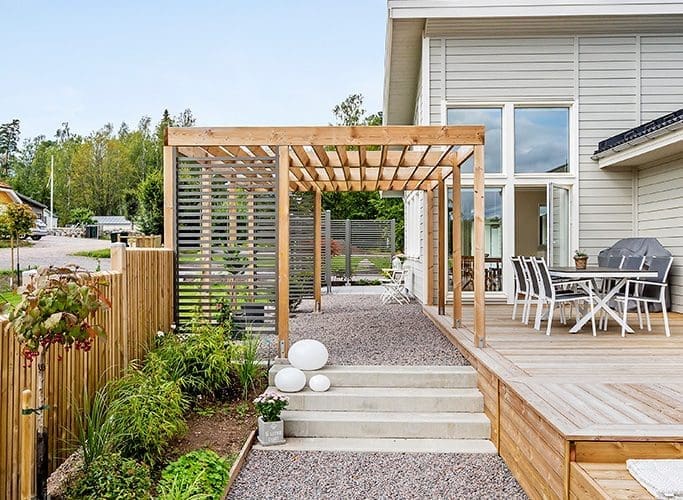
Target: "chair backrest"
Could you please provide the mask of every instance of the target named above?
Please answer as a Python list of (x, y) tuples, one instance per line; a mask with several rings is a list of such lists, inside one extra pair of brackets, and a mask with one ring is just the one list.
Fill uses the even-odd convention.
[(655, 271), (659, 274), (657, 278), (650, 281), (656, 281), (660, 283), (664, 283), (667, 281), (670, 270), (672, 266), (673, 258), (671, 257), (657, 257), (655, 256), (651, 258), (648, 270)]
[(534, 294), (539, 295), (540, 293), (540, 285), (534, 268), (533, 261), (532, 257), (521, 257), (521, 262), (525, 269), (527, 274), (531, 290)]
[(631, 270), (641, 270), (644, 264), (645, 260), (645, 256), (626, 256), (623, 260), (620, 269)]
[(554, 299), (555, 295), (555, 291), (553, 286), (551, 277), (546, 263), (544, 258), (533, 258), (532, 262), (535, 268), (541, 287), (541, 295), (545, 297)]
[(518, 292), (526, 292), (528, 288), (527, 278), (526, 277), (522, 265), (520, 257), (511, 257), (511, 261), (513, 266), (514, 272), (514, 277)]
[(617, 269), (621, 269), (624, 260), (624, 256), (614, 256), (610, 255), (607, 259), (606, 263), (606, 267), (611, 268)]

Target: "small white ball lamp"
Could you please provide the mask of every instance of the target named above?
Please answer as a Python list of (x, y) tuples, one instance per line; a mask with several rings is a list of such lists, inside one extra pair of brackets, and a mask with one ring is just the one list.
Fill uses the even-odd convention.
[(319, 341), (311, 339), (305, 339), (296, 342), (289, 348), (288, 359), (292, 366), (307, 371), (312, 371), (320, 369), (327, 363), (329, 355), (326, 347)]
[(298, 392), (302, 390), (306, 384), (306, 375), (300, 369), (293, 367), (287, 367), (278, 371), (275, 377), (275, 385), (281, 392)]
[(330, 381), (328, 377), (324, 375), (316, 375), (311, 378), (309, 382), (309, 386), (313, 391), (318, 392), (323, 392), (327, 391), (330, 387)]

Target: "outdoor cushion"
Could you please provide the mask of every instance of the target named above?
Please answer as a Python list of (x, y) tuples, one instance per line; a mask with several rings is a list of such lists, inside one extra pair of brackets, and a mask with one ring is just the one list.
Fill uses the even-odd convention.
[(633, 477), (649, 492), (657, 499), (683, 499), (683, 459), (631, 459), (626, 461), (627, 468)]

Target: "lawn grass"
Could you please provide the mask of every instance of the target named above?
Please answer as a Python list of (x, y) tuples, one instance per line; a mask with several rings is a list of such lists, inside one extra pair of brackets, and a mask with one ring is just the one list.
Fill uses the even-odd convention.
[[(377, 269), (378, 274), (384, 269), (391, 267), (391, 260), (389, 256), (383, 255), (351, 255), (351, 266), (352, 274), (355, 272), (360, 262), (366, 259), (370, 261)], [(346, 265), (346, 257), (343, 255), (340, 255), (331, 257), (331, 269), (333, 274), (341, 275), (345, 273)]]
[(104, 249), (81, 251), (69, 254), (75, 256), (80, 256), (94, 258), (111, 258), (111, 248), (106, 248)]
[(6, 291), (4, 292), (0, 292), (0, 308), (6, 304), (10, 304), (12, 306), (16, 306), (21, 300), (21, 295), (10, 291)]

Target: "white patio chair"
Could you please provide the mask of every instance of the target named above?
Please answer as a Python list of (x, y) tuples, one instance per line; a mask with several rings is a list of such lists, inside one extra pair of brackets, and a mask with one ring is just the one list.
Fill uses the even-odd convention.
[(389, 281), (383, 283), (384, 291), (381, 297), (382, 304), (385, 304), (394, 301), (400, 304), (406, 304), (410, 302), (404, 291), (404, 284), (405, 270), (401, 269), (392, 269), (391, 272)]
[[(633, 279), (626, 282), (623, 294), (618, 294), (615, 299), (621, 308), (623, 306), (623, 316), (624, 322), (621, 333), (622, 337), (625, 337), (626, 331), (625, 326), (627, 318), (629, 302), (635, 302), (638, 307), (638, 313), (640, 318), (640, 304), (644, 305), (648, 331), (652, 331), (649, 310), (649, 304), (654, 303), (661, 304), (666, 336), (670, 337), (670, 331), (666, 301), (666, 290), (668, 286), (667, 279), (672, 266), (673, 257), (652, 257), (648, 270), (658, 272), (657, 278), (652, 280), (639, 280)], [(640, 328), (643, 328), (641, 317)]]
[[(593, 283), (591, 279), (576, 279), (553, 282), (547, 264), (543, 258), (536, 258), (531, 260), (532, 265), (536, 274), (540, 279), (541, 287), (534, 328), (540, 331), (540, 326), (542, 317), (543, 305), (548, 304), (548, 313), (546, 335), (551, 335), (552, 322), (555, 306), (570, 303), (577, 304), (578, 310), (578, 303), (589, 302), (593, 336), (596, 336), (596, 329), (594, 309), (594, 302)], [(569, 285), (575, 286), (579, 285), (584, 290), (580, 290), (577, 286), (574, 290), (566, 290), (560, 294), (558, 288), (570, 286)]]

